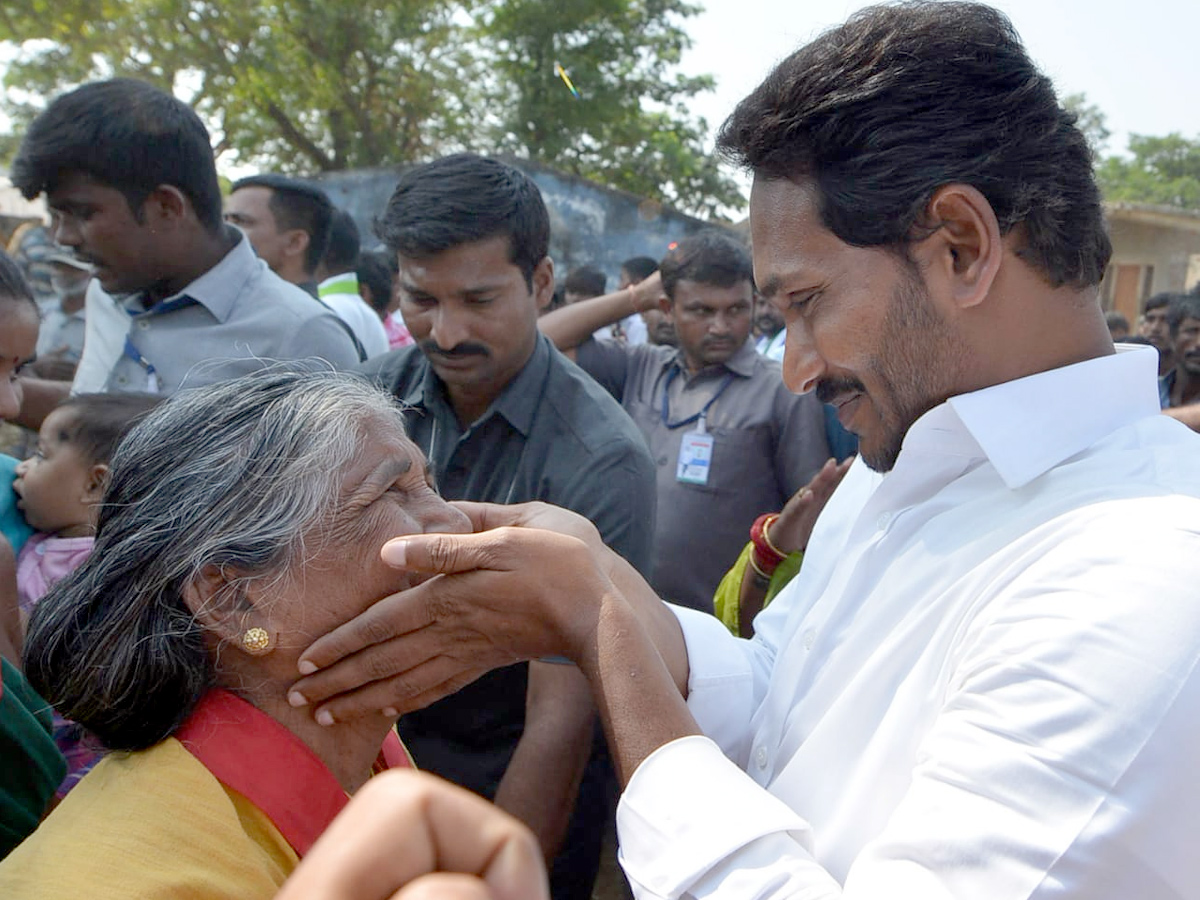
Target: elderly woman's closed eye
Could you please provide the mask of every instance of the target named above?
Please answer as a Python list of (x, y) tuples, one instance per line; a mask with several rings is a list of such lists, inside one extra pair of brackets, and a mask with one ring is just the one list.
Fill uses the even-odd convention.
[(322, 727), (284, 700), (301, 652), (314, 638), (351, 619), (375, 600), (408, 586), (410, 577), (382, 564), (378, 548), (391, 537), (407, 533), (469, 530), (467, 518), (433, 491), (421, 452), (407, 439), (394, 401), (359, 379), (327, 372), (266, 372), (175, 396), (129, 435), (114, 458), (92, 557), (42, 601), (32, 620), (26, 646), (26, 670), (34, 686), (50, 703), (94, 734), (112, 752), (25, 843), (0, 865), (0, 895), (12, 899), (52, 895), (270, 897), (354, 790), (381, 767), (409, 764), (387, 717)]

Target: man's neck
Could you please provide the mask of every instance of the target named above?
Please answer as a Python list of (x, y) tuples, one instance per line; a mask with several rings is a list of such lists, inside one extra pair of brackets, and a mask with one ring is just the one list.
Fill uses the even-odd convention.
[(460, 426), (465, 429), (481, 418), (503, 390), (503, 386), (499, 391), (495, 390), (489, 385), (486, 389), (474, 391), (469, 388), (455, 387), (446, 384), (446, 394)]
[(1174, 382), (1171, 389), (1171, 406), (1173, 407), (1189, 405), (1200, 401), (1200, 376), (1191, 375), (1181, 367), (1177, 367)]
[(147, 308), (164, 299), (180, 293), (191, 283), (212, 269), (226, 256), (236, 243), (237, 237), (223, 228), (214, 233), (203, 231), (198, 232), (195, 240), (179, 250), (176, 258), (186, 261), (185, 268), (165, 278), (145, 291), (144, 304)]
[(1163, 351), (1159, 350), (1159, 366), (1158, 373), (1160, 377), (1165, 376), (1175, 368), (1173, 351)]

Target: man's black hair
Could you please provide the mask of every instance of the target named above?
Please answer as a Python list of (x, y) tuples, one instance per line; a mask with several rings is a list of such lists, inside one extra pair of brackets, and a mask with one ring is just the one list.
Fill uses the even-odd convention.
[(269, 207), (279, 230), (300, 229), (310, 236), (304, 259), (305, 272), (310, 275), (315, 272), (323, 257), (329, 242), (334, 207), (324, 191), (310, 182), (273, 173), (265, 173), (240, 179), (232, 185), (231, 193), (250, 187), (262, 187), (270, 190)]
[(1200, 320), (1200, 296), (1190, 293), (1173, 295), (1167, 313), (1167, 322), (1171, 337), (1176, 337), (1183, 320), (1190, 318)]
[(636, 282), (641, 282), (657, 271), (659, 267), (657, 261), (647, 256), (638, 256), (625, 260), (620, 267)]
[(674, 302), (676, 285), (683, 280), (726, 288), (746, 281), (753, 284), (753, 270), (750, 256), (745, 246), (735, 239), (715, 230), (708, 230), (685, 238), (667, 253), (660, 266), (663, 291)]
[(323, 260), (326, 269), (332, 274), (354, 271), (358, 260), (360, 251), (359, 232), (353, 218), (346, 210), (334, 209), (329, 232), (329, 237)]
[(1169, 307), (1174, 299), (1177, 295), (1172, 292), (1161, 292), (1150, 297), (1144, 302), (1142, 314), (1164, 307)]
[(1121, 312), (1114, 310), (1110, 310), (1105, 313), (1105, 318), (1107, 326), (1111, 331), (1114, 327), (1122, 328), (1128, 330), (1130, 326), (1127, 318)]
[(390, 304), (395, 275), (390, 254), (383, 252), (367, 252), (359, 256), (356, 272), (360, 285), (366, 285), (370, 290), (372, 308), (382, 315)]
[(509, 239), (509, 260), (520, 269), (531, 292), (535, 268), (549, 253), (550, 220), (541, 194), (534, 182), (520, 170), (494, 159), (470, 154), (457, 154), (408, 169), (402, 175), (382, 215), (376, 220), (376, 233), (392, 252), (411, 259), (427, 259), (455, 247), (503, 235)]
[(56, 98), (32, 123), (11, 166), (11, 180), (28, 200), (55, 189), (66, 175), (82, 173), (122, 193), (136, 219), (141, 222), (143, 204), (154, 188), (169, 184), (185, 194), (203, 227), (215, 234), (222, 226), (221, 212), (222, 200), (208, 131), (193, 110), (181, 101), (151, 85), (132, 79), (122, 78), (90, 83)]
[(989, 200), (1003, 236), (1020, 226), (1020, 256), (1055, 286), (1089, 287), (1100, 282), (1111, 254), (1088, 142), (1076, 125), (1077, 117), (1059, 104), (1051, 81), (1031, 62), (1009, 20), (1000, 12), (978, 3), (924, 1), (866, 8), (788, 57), (739, 105), (720, 130), (718, 149), (759, 178), (812, 182), (819, 192), (822, 221), (841, 241), (858, 246), (887, 246), (905, 254), (907, 243), (928, 234), (939, 225), (926, 219), (927, 204), (938, 187), (957, 182), (973, 186)]
[(28, 302), (36, 311), (38, 307), (31, 288), (20, 269), (19, 265), (7, 253), (0, 249), (0, 302)]
[(594, 266), (586, 265), (577, 268), (569, 272), (563, 286), (564, 293), (580, 294), (584, 298), (591, 298), (601, 296), (606, 292), (607, 284), (607, 276), (600, 270)]

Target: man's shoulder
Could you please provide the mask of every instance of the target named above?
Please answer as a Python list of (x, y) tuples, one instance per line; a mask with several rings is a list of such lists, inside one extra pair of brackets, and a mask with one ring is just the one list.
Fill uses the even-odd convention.
[(424, 379), (428, 364), (426, 358), (415, 344), (375, 356), (355, 366), (351, 370), (398, 394), (404, 393), (417, 382)]
[[(555, 350), (551, 355), (546, 387), (541, 397), (544, 410), (591, 452), (630, 452), (649, 456), (644, 439), (632, 420), (613, 396), (582, 368)], [(623, 348), (627, 351), (637, 348)]]

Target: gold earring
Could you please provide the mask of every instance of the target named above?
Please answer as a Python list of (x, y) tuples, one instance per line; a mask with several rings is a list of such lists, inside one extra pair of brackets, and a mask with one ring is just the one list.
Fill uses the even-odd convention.
[(242, 643), (245, 649), (251, 652), (261, 652), (267, 649), (270, 643), (270, 636), (266, 630), (260, 627), (255, 626), (246, 630), (242, 636)]

